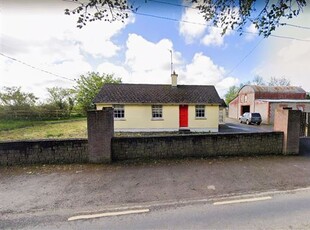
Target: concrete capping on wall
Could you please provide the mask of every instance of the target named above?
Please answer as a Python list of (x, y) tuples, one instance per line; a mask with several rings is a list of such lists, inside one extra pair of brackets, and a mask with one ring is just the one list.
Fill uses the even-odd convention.
[(268, 154), (277, 155), (282, 154), (283, 140), (283, 132), (261, 132), (259, 133), (228, 133), (206, 134), (195, 134), (172, 136), (131, 137), (114, 137), (112, 140), (112, 160), (115, 161), (122, 160), (145, 159), (176, 158), (191, 157), (203, 157), (226, 156), (245, 156), (270, 155)]
[(48, 139), (50, 140), (35, 140), (0, 142), (0, 166), (22, 165), (39, 164), (66, 163), (83, 163), (88, 162), (88, 143), (87, 139), (70, 139), (54, 140)]

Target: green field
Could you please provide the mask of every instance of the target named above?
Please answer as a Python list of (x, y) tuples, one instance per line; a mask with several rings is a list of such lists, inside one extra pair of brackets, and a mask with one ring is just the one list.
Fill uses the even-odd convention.
[(45, 121), (39, 121), (17, 120), (0, 120), (0, 141), (17, 140), (44, 139), (49, 139), (81, 138), (87, 138), (87, 125), (86, 118), (80, 118), (78, 119), (67, 120)]

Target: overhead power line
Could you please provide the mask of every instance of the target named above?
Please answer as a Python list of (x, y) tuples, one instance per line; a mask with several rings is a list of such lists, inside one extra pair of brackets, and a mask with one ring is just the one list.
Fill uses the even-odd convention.
[[(213, 28), (219, 28), (220, 30), (220, 27), (218, 27), (212, 26), (206, 23), (195, 22), (191, 21), (183, 20), (167, 17), (150, 14), (138, 12), (134, 12), (134, 14), (143, 16), (155, 18), (159, 19), (172, 21), (177, 22), (192, 24), (198, 25), (205, 26)], [(284, 39), (300, 41), (306, 42), (310, 42), (310, 40), (286, 36), (280, 35), (275, 35), (271, 34), (270, 37), (280, 38)], [(240, 31), (236, 30), (228, 29), (229, 30), (246, 34), (250, 34), (259, 35), (259, 33), (252, 32), (246, 31)]]
[(281, 25), (289, 26), (302, 29), (310, 30), (310, 27), (306, 26), (296, 25), (294, 24), (284, 23)]
[(75, 82), (75, 81), (69, 78), (62, 76), (53, 73), (37, 67), (33, 66), (22, 61), (15, 58), (9, 56), (2, 53), (0, 53), (0, 55), (1, 55), (7, 58), (19, 63), (27, 66), (36, 70), (49, 74), (55, 76), (59, 78), (65, 79), (66, 80)]
[[(193, 24), (206, 26), (211, 27), (219, 28), (220, 27), (211, 26), (207, 24), (203, 23), (193, 22), (175, 19), (170, 18), (166, 17), (159, 16), (147, 14), (140, 13), (140, 15), (153, 17), (156, 18), (164, 19), (173, 21), (177, 21), (185, 23), (189, 23)], [(166, 2), (158, 0), (148, 0), (148, 1), (157, 3), (162, 4), (180, 7), (187, 8), (196, 9), (198, 8), (186, 5), (174, 3)], [(273, 37), (287, 39), (301, 41), (310, 42), (310, 40), (297, 38), (293, 37), (284, 36), (280, 35), (272, 35), (271, 33), (270, 37)], [(282, 25), (284, 25), (302, 29), (310, 30), (310, 27), (298, 25), (296, 25), (288, 23), (282, 23)], [(249, 33), (259, 35), (258, 33), (246, 31), (242, 31), (242, 33)], [(229, 30), (236, 31), (238, 30), (229, 29)]]
[(198, 8), (186, 5), (174, 3), (168, 2), (157, 0), (148, 0), (146, 1), (153, 2), (163, 4), (168, 5), (180, 7), (187, 8), (196, 9)]
[(250, 52), (245, 55), (230, 71), (225, 75), (225, 77), (229, 77), (227, 76), (229, 75), (241, 64), (242, 64), (245, 59), (249, 56), (250, 56), (250, 55), (261, 43), (264, 39), (263, 37), (250, 51)]

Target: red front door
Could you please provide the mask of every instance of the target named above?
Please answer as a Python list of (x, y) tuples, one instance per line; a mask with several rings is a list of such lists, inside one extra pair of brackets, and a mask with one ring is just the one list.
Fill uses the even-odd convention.
[(188, 127), (188, 105), (180, 105), (179, 108), (179, 122), (180, 128), (184, 127)]

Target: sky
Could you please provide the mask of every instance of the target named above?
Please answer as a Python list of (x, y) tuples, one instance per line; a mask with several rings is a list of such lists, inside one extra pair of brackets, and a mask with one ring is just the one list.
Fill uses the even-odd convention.
[(89, 23), (81, 29), (76, 27), (77, 16), (68, 16), (63, 13), (66, 8), (72, 9), (77, 5), (69, 1), (59, 0), (0, 0), (0, 90), (4, 87), (20, 86), (24, 92), (31, 92), (42, 99), (48, 96), (46, 88), (55, 87), (69, 88), (75, 85), (75, 81), (81, 75), (91, 71), (108, 74), (121, 78), (123, 83), (171, 84), (171, 60), (172, 56), (173, 69), (178, 75), (178, 84), (205, 85), (214, 85), (222, 98), (229, 87), (250, 81), (258, 75), (267, 81), (272, 77), (284, 77), (291, 81), (291, 85), (301, 86), (305, 91), (310, 92), (310, 10), (309, 4), (302, 14), (288, 23), (295, 25), (278, 28), (273, 35), (280, 37), (263, 38), (258, 36), (254, 27), (250, 25), (243, 30), (250, 32), (240, 36), (238, 32), (230, 31), (224, 36), (220, 35), (221, 30), (207, 24), (200, 13), (191, 7), (182, 7), (185, 3), (176, 0), (162, 2), (155, 0), (144, 1), (136, 0), (134, 5), (139, 8), (136, 14), (130, 14), (129, 18), (123, 23), (118, 21), (112, 23), (99, 21)]

